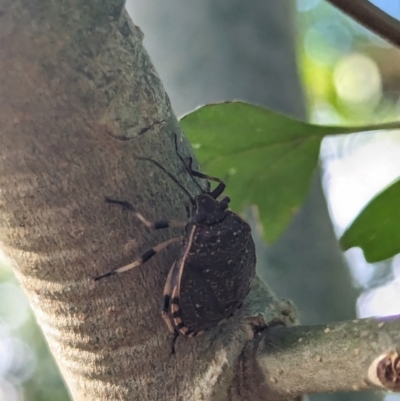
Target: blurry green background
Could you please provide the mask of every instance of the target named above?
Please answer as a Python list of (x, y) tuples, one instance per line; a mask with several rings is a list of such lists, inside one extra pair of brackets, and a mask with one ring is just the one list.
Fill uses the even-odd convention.
[[(134, 20), (145, 33), (145, 44), (164, 82), (177, 114), (181, 115), (197, 105), (209, 102), (238, 98), (277, 109), (297, 117), (324, 124), (366, 124), (397, 120), (400, 113), (400, 52), (339, 12), (322, 0), (304, 0), (281, 2), (252, 0), (246, 5), (239, 1), (208, 1), (186, 2), (175, 0), (163, 6), (158, 0), (147, 1), (137, 0), (129, 2), (127, 7)], [(320, 262), (316, 269), (325, 269), (326, 280), (309, 280), (315, 291), (311, 293), (296, 278), (294, 270), (299, 268), (281, 256), (283, 252), (307, 252), (309, 259), (318, 259), (318, 249), (299, 250), (302, 246), (296, 239), (296, 224), (305, 229), (311, 224), (306, 206), (305, 211), (289, 229), (285, 239), (273, 249), (258, 241), (262, 264), (259, 272), (279, 294), (293, 298), (298, 305), (303, 322), (314, 323), (351, 317), (357, 312), (359, 317), (400, 313), (400, 259), (396, 257), (376, 265), (366, 263), (359, 249), (347, 251), (343, 266), (349, 266), (350, 275), (342, 277), (350, 283), (340, 288), (335, 283), (336, 271)], [(27, 302), (4, 258), (0, 254), (0, 401), (22, 401), (69, 400), (69, 396)], [(373, 196), (400, 175), (400, 134), (391, 132), (354, 135), (324, 140), (321, 155), (322, 168), (320, 172), (335, 232), (338, 236)], [(400, 0), (378, 0), (374, 3), (396, 18), (400, 18)], [(311, 306), (320, 303), (321, 294), (336, 293), (336, 298), (329, 299), (329, 311), (318, 311)], [(315, 395), (313, 399), (355, 399), (356, 394)], [(331, 232), (330, 222), (316, 222), (313, 227), (318, 237), (320, 230)], [(319, 199), (317, 183), (308, 203)], [(216, 36), (208, 26), (225, 30)], [(279, 77), (280, 87), (273, 87), (274, 76)], [(343, 290), (351, 301), (342, 304)], [(370, 399), (378, 399), (381, 395), (369, 395)], [(342, 259), (335, 247), (340, 264)], [(326, 206), (320, 201), (321, 211)], [(288, 69), (280, 72), (281, 65)], [(358, 399), (367, 399), (365, 394)]]

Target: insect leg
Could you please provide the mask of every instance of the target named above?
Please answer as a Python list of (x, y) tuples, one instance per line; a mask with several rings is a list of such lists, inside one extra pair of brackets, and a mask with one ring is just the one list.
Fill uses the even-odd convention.
[(225, 197), (220, 200), (220, 204), (221, 208), (226, 209), (229, 207), (230, 199), (229, 197)]
[(94, 280), (96, 281), (101, 279), (115, 274), (119, 274), (124, 272), (142, 265), (146, 262), (157, 253), (161, 251), (171, 244), (177, 242), (182, 241), (183, 237), (176, 237), (169, 240), (160, 243), (144, 253), (139, 259), (129, 264), (119, 268), (110, 271), (101, 275), (95, 277)]
[[(189, 157), (189, 161), (187, 167), (189, 174), (193, 177), (197, 171), (193, 169), (193, 158), (191, 157)], [(209, 193), (211, 192), (211, 184), (209, 180), (207, 180), (207, 187), (206, 192)], [(203, 178), (205, 177), (201, 177), (199, 178)]]
[(167, 326), (169, 330), (173, 334), (171, 342), (171, 348), (170, 355), (175, 354), (175, 345), (178, 335), (179, 337), (179, 332), (174, 328), (170, 318), (168, 314), (170, 308), (171, 294), (172, 283), (176, 266), (176, 262), (174, 262), (168, 274), (164, 288), (163, 297), (163, 301), (161, 315)]
[(225, 184), (221, 179), (204, 174), (191, 169), (190, 172), (192, 175), (196, 177), (205, 179), (209, 181), (214, 181), (219, 183), (218, 185), (213, 191), (209, 192), (211, 196), (215, 199), (222, 194), (225, 189), (226, 185)]
[[(197, 181), (196, 181), (191, 173), (192, 159), (190, 156), (189, 160), (189, 164), (185, 161), (184, 157), (179, 153), (178, 144), (178, 137), (176, 133), (175, 133), (174, 137), (175, 149), (177, 155), (181, 161), (185, 168), (189, 173), (193, 181), (200, 190), (202, 192), (204, 192), (203, 188), (201, 187)], [(210, 190), (206, 191), (209, 192), (209, 191)]]
[(171, 294), (171, 284), (176, 264), (176, 262), (174, 262), (168, 274), (164, 288), (163, 297), (163, 301), (161, 315), (165, 322), (169, 330), (174, 334), (175, 330), (168, 315), (169, 310), (170, 306)]
[(138, 212), (136, 208), (130, 203), (126, 201), (115, 200), (107, 197), (104, 200), (108, 203), (116, 204), (120, 205), (124, 208), (132, 212), (136, 218), (137, 218), (145, 225), (149, 228), (154, 229), (162, 229), (172, 227), (184, 227), (187, 223), (173, 220), (168, 221), (166, 220), (162, 220), (154, 222), (151, 222), (145, 218), (142, 214)]
[[(199, 172), (193, 170), (192, 165), (193, 160), (190, 156), (188, 165), (180, 154), (178, 148), (177, 135), (176, 133), (174, 138), (175, 144), (175, 149), (178, 156), (191, 176), (205, 179), (208, 181), (207, 186), (207, 192), (215, 199), (222, 194), (226, 186), (224, 182), (220, 179), (216, 177), (209, 176)], [(211, 192), (210, 187), (209, 181), (214, 181), (220, 184)], [(195, 179), (194, 181), (198, 187), (203, 191)]]
[(175, 344), (177, 339), (179, 335), (179, 332), (175, 331), (174, 330), (173, 337), (171, 343), (171, 348), (170, 355), (174, 355), (175, 353)]

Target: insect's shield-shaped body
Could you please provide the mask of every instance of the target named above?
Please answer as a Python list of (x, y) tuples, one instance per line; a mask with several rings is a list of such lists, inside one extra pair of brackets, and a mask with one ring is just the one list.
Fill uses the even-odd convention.
[(208, 194), (201, 194), (194, 199), (191, 220), (186, 226), (186, 235), (179, 262), (179, 268), (175, 268), (172, 281), (178, 284), (173, 296), (179, 300), (179, 309), (174, 311), (174, 325), (182, 334), (193, 335), (206, 330), (214, 326), (233, 315), (242, 304), (249, 291), (255, 272), (256, 256), (250, 226), (236, 214), (228, 210), (225, 200), (219, 201), (214, 199)]

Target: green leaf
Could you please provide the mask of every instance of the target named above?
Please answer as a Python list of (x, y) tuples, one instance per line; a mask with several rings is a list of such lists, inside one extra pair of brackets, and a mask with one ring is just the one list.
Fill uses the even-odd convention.
[(397, 181), (370, 201), (345, 232), (340, 240), (342, 247), (346, 250), (353, 247), (362, 247), (366, 260), (371, 263), (387, 259), (399, 253), (400, 253), (400, 180)]
[(232, 209), (240, 213), (246, 205), (257, 205), (259, 213), (259, 217), (264, 229), (265, 238), (269, 242), (275, 241), (285, 228), (293, 215), (302, 204), (307, 193), (311, 177), (318, 161), (320, 145), (324, 136), (374, 130), (400, 128), (400, 122), (366, 127), (337, 127), (312, 125), (301, 122), (264, 108), (240, 102), (232, 102), (204, 106), (181, 119), (182, 127), (190, 141), (203, 168), (208, 174), (220, 177), (226, 181), (227, 187), (226, 193), (232, 198)]

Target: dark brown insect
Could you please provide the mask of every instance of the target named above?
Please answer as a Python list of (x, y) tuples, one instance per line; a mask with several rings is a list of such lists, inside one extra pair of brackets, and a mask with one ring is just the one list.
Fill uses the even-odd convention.
[[(220, 200), (216, 199), (224, 192), (225, 185), (220, 179), (203, 174), (192, 169), (191, 162), (187, 165), (182, 157), (177, 153), (201, 192), (193, 198), (187, 190), (166, 169), (153, 159), (140, 157), (140, 159), (149, 161), (161, 168), (190, 198), (188, 222), (167, 221), (163, 220), (152, 223), (139, 213), (129, 202), (106, 198), (106, 202), (118, 204), (129, 210), (144, 224), (149, 228), (160, 229), (171, 227), (185, 227), (185, 235), (162, 242), (146, 252), (137, 260), (130, 264), (95, 277), (95, 280), (124, 272), (141, 265), (172, 243), (181, 242), (182, 246), (180, 256), (172, 265), (165, 284), (162, 311), (162, 316), (171, 332), (175, 333), (174, 340), (180, 334), (193, 337), (213, 327), (233, 315), (242, 304), (249, 291), (255, 273), (256, 257), (250, 226), (236, 214), (228, 209), (230, 200), (227, 196)], [(194, 177), (207, 180), (207, 191), (203, 190)], [(210, 180), (219, 183), (214, 190), (210, 190)], [(175, 144), (177, 149), (177, 141), (175, 137)]]

